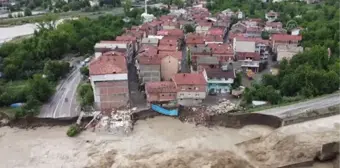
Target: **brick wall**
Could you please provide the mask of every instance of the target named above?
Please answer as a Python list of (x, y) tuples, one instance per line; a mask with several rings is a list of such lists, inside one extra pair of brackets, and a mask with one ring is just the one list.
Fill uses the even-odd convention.
[(98, 94), (99, 92), (100, 102), (97, 102), (97, 107), (98, 105), (101, 110), (108, 109), (116, 108), (127, 105), (129, 98), (129, 97), (128, 81), (109, 81), (105, 82), (95, 82), (95, 87)]

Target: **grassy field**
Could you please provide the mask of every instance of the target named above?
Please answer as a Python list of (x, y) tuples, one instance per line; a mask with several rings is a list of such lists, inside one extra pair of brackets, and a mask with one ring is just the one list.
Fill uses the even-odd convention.
[[(60, 19), (64, 18), (73, 17), (83, 17), (96, 18), (102, 15), (105, 15), (110, 14), (115, 15), (122, 14), (123, 12), (123, 8), (114, 8), (112, 9), (104, 9), (99, 11), (93, 12), (88, 12), (74, 11), (59, 13), (53, 13), (56, 17)], [(15, 25), (20, 25), (28, 23), (32, 23), (41, 22), (47, 17), (45, 16), (52, 13), (48, 13), (46, 14), (38, 15), (25, 17), (17, 18), (12, 18), (0, 19), (0, 27), (7, 27)]]

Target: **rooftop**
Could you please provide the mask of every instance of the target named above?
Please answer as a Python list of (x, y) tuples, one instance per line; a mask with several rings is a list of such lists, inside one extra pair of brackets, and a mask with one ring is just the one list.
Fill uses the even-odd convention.
[(233, 54), (233, 49), (231, 45), (225, 43), (223, 44), (208, 44), (208, 45), (211, 49), (212, 50), (212, 54)]
[(176, 84), (177, 85), (206, 85), (207, 83), (202, 73), (178, 73), (177, 75), (176, 73), (172, 79)]
[(180, 60), (182, 59), (182, 52), (180, 51), (159, 51), (158, 57), (161, 58), (168, 56), (172, 56)]
[(98, 58), (90, 63), (89, 67), (89, 71), (90, 75), (99, 75), (110, 74), (123, 73), (127, 73), (126, 61), (124, 56), (113, 56), (103, 55)]
[(271, 40), (274, 41), (298, 41), (302, 40), (302, 36), (301, 35), (297, 36), (296, 35), (280, 34), (274, 34), (273, 36), (272, 34)]
[(176, 92), (176, 86), (174, 82), (170, 81), (161, 81), (157, 82), (147, 82), (145, 85), (145, 91), (148, 93), (172, 93)]
[(160, 58), (155, 56), (155, 57), (140, 56), (142, 57), (138, 57), (139, 64), (144, 65), (159, 65), (161, 64), (161, 60)]
[(222, 36), (224, 35), (224, 33), (223, 29), (215, 27), (209, 29), (207, 34), (211, 35)]
[(233, 79), (235, 78), (235, 74), (233, 70), (226, 71), (222, 71), (224, 70), (217, 68), (219, 69), (206, 69), (207, 77), (210, 78), (216, 78), (220, 79), (222, 78), (227, 79), (231, 78), (229, 79)]
[(177, 51), (177, 45), (169, 44), (162, 44), (164, 45), (159, 45), (158, 48), (159, 51)]

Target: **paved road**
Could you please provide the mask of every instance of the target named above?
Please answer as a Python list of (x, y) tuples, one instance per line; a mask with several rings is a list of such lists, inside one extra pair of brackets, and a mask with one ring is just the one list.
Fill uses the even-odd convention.
[(314, 99), (290, 105), (260, 111), (259, 111), (255, 113), (260, 113), (264, 114), (273, 115), (283, 118), (302, 113), (308, 110), (312, 110), (324, 108), (338, 104), (340, 104), (340, 93), (335, 93), (333, 94)]
[[(80, 109), (76, 100), (76, 90), (78, 85), (81, 80), (81, 75), (79, 69), (81, 67), (77, 67), (68, 77), (65, 81), (58, 86), (55, 94), (48, 103), (44, 104), (39, 115), (37, 116), (40, 118), (66, 118), (75, 117), (79, 115), (80, 113)], [(65, 98), (69, 99), (67, 100), (69, 101), (65, 102)]]

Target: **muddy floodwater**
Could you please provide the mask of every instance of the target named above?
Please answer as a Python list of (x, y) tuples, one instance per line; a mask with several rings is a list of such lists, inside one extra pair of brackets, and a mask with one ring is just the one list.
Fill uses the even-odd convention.
[[(181, 154), (190, 153), (195, 156), (197, 151), (205, 151), (209, 150), (218, 151), (233, 151), (235, 143), (241, 142), (271, 132), (271, 128), (259, 126), (248, 126), (241, 129), (234, 129), (218, 127), (216, 128), (197, 127), (192, 124), (183, 123), (175, 119), (163, 117), (157, 117), (143, 121), (138, 121), (132, 134), (126, 137), (101, 134), (99, 135), (90, 131), (84, 132), (77, 138), (67, 138), (66, 133), (67, 127), (54, 127), (50, 128), (44, 127), (37, 128), (34, 130), (28, 130), (6, 127), (0, 128), (0, 159), (1, 167), (12, 168), (29, 168), (27, 167), (38, 168), (55, 167), (72, 168), (89, 166), (98, 167), (97, 162), (101, 164), (100, 167), (108, 167), (115, 164), (119, 167), (136, 164), (131, 162), (131, 160), (136, 160), (147, 167), (152, 165), (152, 160), (159, 161)], [(100, 161), (106, 154), (115, 155), (115, 161)], [(200, 160), (195, 164), (200, 164)], [(218, 154), (223, 156), (223, 153)]]
[[(257, 163), (256, 154), (250, 150), (253, 148), (260, 151), (258, 147), (262, 147), (264, 143), (272, 144), (271, 140), (275, 140), (274, 136), (281, 138), (283, 132), (289, 130), (289, 136), (293, 134), (291, 130), (287, 128), (275, 131), (271, 128), (263, 126), (251, 125), (238, 129), (224, 128), (220, 127), (210, 128), (202, 127), (191, 124), (181, 122), (175, 119), (164, 117), (155, 117), (155, 118), (137, 122), (131, 135), (127, 136), (119, 136), (103, 134), (97, 134), (90, 131), (83, 132), (81, 135), (75, 138), (67, 138), (66, 133), (67, 127), (41, 127), (34, 130), (28, 130), (5, 127), (0, 128), (0, 167), (9, 168), (61, 168), (101, 167), (126, 168), (130, 167), (147, 168), (156, 168), (160, 167), (165, 168), (184, 168), (217, 167), (222, 165), (233, 168), (253, 168), (252, 162)], [(322, 131), (334, 128), (339, 122), (340, 117), (333, 119), (333, 118), (323, 121), (323, 129), (315, 129)], [(235, 146), (235, 144), (260, 136), (269, 138), (250, 146), (247, 144), (240, 147)], [(307, 126), (294, 127), (295, 130), (300, 130), (299, 134), (301, 134), (303, 129), (317, 125), (311, 124)], [(269, 165), (271, 160), (275, 160), (276, 153), (272, 152), (273, 156), (267, 160)], [(309, 136), (307, 138), (313, 138)]]

